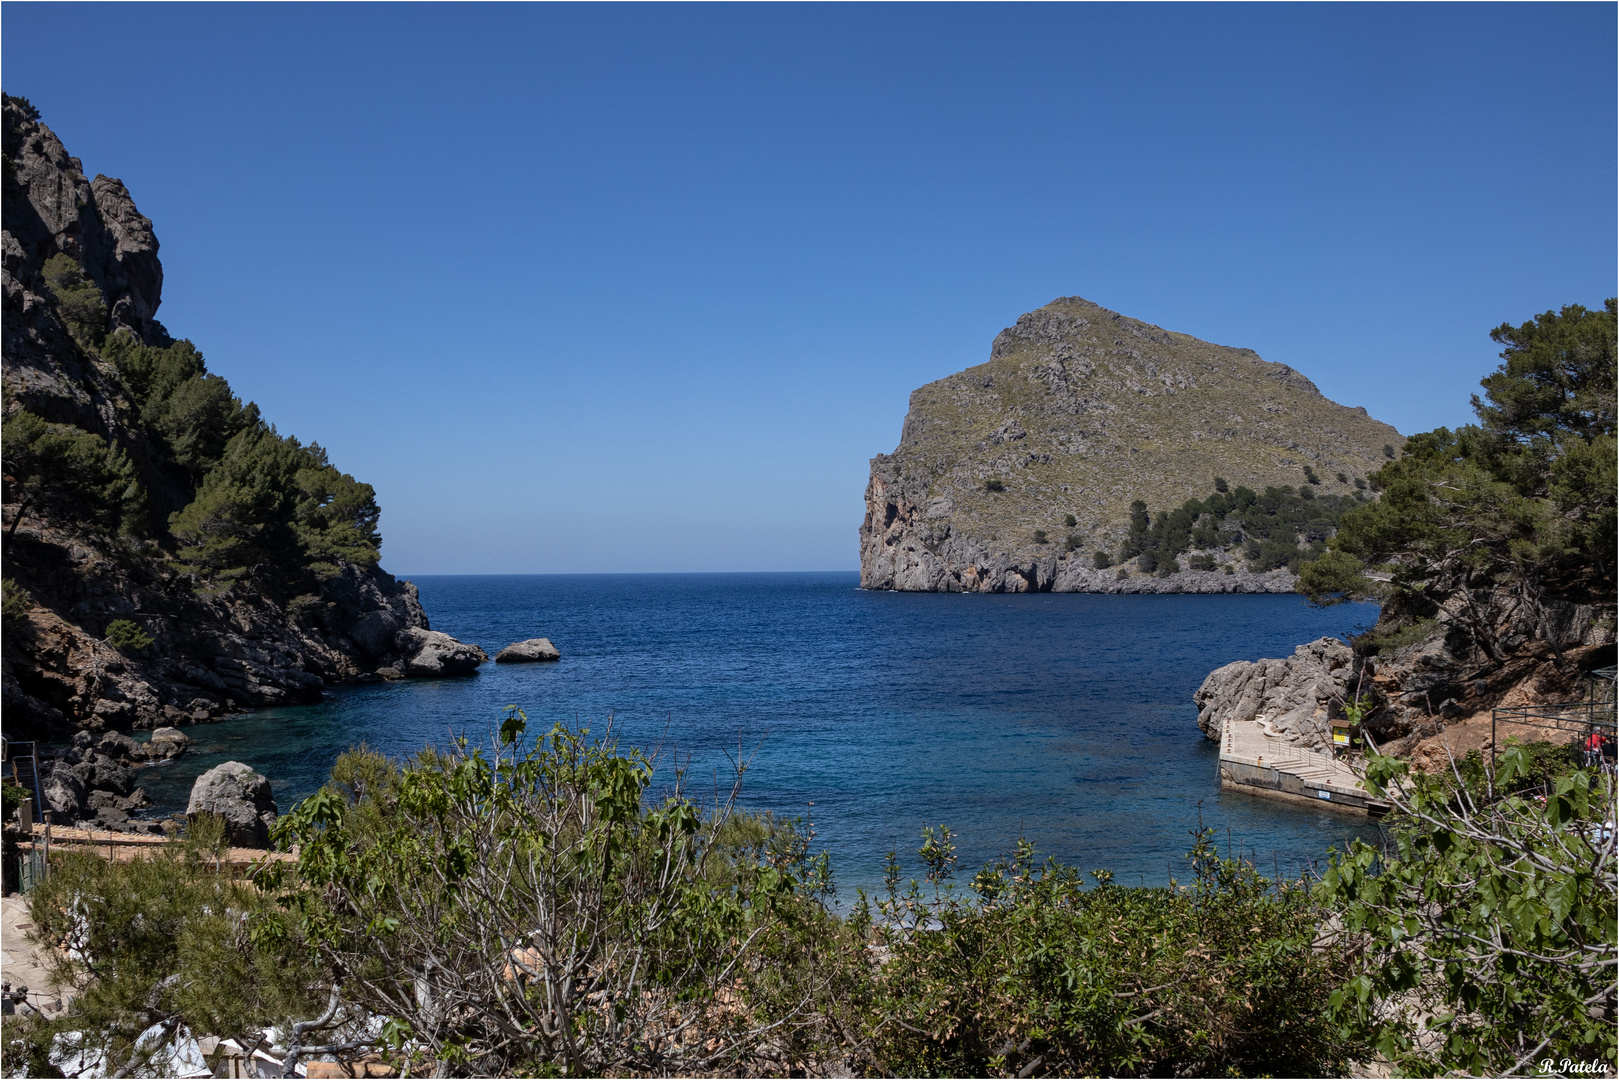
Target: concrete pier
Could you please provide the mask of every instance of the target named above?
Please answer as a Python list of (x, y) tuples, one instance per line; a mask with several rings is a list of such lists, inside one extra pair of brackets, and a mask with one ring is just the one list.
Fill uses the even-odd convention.
[(1267, 730), (1265, 721), (1227, 721), (1223, 727), (1219, 765), (1222, 788), (1257, 796), (1302, 803), (1353, 814), (1379, 817), (1389, 808), (1386, 803), (1369, 795), (1351, 769), (1330, 755), (1307, 749)]

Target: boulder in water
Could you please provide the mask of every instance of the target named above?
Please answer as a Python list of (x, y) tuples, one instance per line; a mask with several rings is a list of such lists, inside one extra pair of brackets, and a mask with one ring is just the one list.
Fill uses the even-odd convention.
[(494, 659), (496, 663), (519, 663), (555, 661), (560, 659), (560, 653), (548, 638), (533, 638), (511, 644), (497, 654)]
[(475, 673), (478, 666), (490, 659), (478, 645), (463, 643), (444, 633), (412, 627), (400, 632), (396, 639), (397, 648), (408, 657), (400, 666), (404, 675), (415, 677), (448, 677)]

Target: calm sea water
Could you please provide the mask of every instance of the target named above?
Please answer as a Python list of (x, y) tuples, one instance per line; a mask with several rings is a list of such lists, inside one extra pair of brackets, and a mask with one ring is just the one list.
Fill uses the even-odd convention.
[(845, 896), (880, 882), (885, 852), (895, 848), (912, 874), (920, 828), (944, 823), (959, 833), (962, 875), (1008, 851), (1020, 833), (1067, 863), (1114, 870), (1121, 884), (1159, 884), (1180, 871), (1191, 831), (1201, 822), (1269, 868), (1295, 871), (1368, 827), (1332, 813), (1220, 792), (1215, 745), (1198, 732), (1191, 696), (1209, 670), (1234, 660), (1289, 655), (1297, 644), (1373, 622), (1376, 609), (1362, 604), (1316, 611), (1294, 596), (934, 595), (860, 591), (855, 573), (792, 574), (461, 576), (416, 578), (433, 627), (494, 652), (512, 641), (547, 635), (564, 654), (559, 664), (485, 666), (473, 677), (338, 689), (319, 705), (264, 711), (189, 729), (193, 750), (177, 763), (145, 771), (142, 781), (164, 811), (183, 808), (193, 778), (222, 760), (242, 760), (270, 777), (282, 810), (318, 787), (338, 752), (357, 744), (400, 756), (462, 732), (482, 738), (509, 703), (524, 706), (536, 728), (561, 720), (612, 723), (623, 741), (650, 748), (662, 739), (666, 766), (689, 760), (688, 781), (710, 797), (739, 749), (753, 758), (742, 795), (745, 806), (789, 816), (809, 813)]

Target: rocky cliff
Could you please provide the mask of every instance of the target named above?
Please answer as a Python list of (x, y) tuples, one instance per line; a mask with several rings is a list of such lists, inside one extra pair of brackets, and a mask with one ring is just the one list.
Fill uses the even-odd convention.
[(1367, 498), (1365, 478), (1405, 441), (1392, 427), (1325, 398), (1303, 374), (1244, 349), (1218, 346), (1121, 315), (1072, 296), (1024, 315), (995, 338), (989, 361), (914, 391), (898, 449), (872, 460), (865, 519), (860, 530), (862, 584), (865, 588), (928, 591), (1289, 592), (1296, 580), (1285, 568), (1252, 573), (1248, 561), (1230, 554), (1231, 540), (1195, 551), (1207, 568), (1152, 574), (1133, 565), (1097, 567), (1096, 552), (1113, 553), (1129, 532), (1132, 501), (1162, 512), (1215, 491), (1215, 479), (1259, 489), (1298, 485), (1311, 476), (1310, 494)]
[[(318, 700), (323, 687), (340, 681), (465, 673), (485, 659), (482, 651), (431, 632), (414, 587), (378, 569), (362, 535), (345, 546), (331, 491), (353, 496), (374, 528), (370, 489), (324, 464), (324, 452), (275, 435), (206, 368), (187, 342), (176, 343), (156, 318), (164, 282), (156, 236), (119, 179), (90, 178), (26, 101), (8, 97), (4, 101), (3, 341), (6, 439), (4, 700), (7, 735), (63, 739), (77, 729), (146, 728), (199, 721), (239, 709)], [(281, 544), (300, 553), (297, 579), (278, 577), (261, 541), (257, 563), (224, 573), (181, 558), (170, 516), (226, 485), (210, 483), (208, 472), (237, 446), (269, 446), (329, 490), (299, 493), (302, 534)], [(184, 360), (168, 399), (151, 390), (143, 401), (114, 357), (157, 356)], [(106, 525), (73, 500), (91, 474), (115, 479), (113, 495), (141, 511), (121, 528)], [(11, 421), (26, 418), (41, 445), (91, 453), (72, 470), (47, 459), (26, 464)], [(202, 447), (199, 426), (223, 410), (244, 442)], [(221, 541), (218, 506), (214, 519), (194, 513), (197, 550)], [(276, 527), (256, 520), (240, 525), (244, 536)], [(52, 271), (74, 278), (72, 290), (51, 286)], [(271, 485), (258, 493), (265, 500), (291, 498)]]
[[(1376, 628), (1347, 643), (1329, 637), (1298, 646), (1292, 657), (1232, 662), (1211, 672), (1194, 695), (1198, 727), (1208, 739), (1218, 741), (1228, 720), (1261, 722), (1269, 733), (1311, 750), (1330, 750), (1330, 720), (1343, 716), (1343, 705), (1358, 702), (1365, 707), (1364, 728), (1382, 752), (1411, 757), (1423, 768), (1439, 768), (1472, 749), (1487, 749), (1493, 709), (1578, 701), (1593, 692), (1611, 694), (1612, 683), (1591, 685), (1592, 671), (1615, 663), (1613, 610), (1594, 605), (1554, 604), (1549, 615), (1506, 614), (1497, 628), (1512, 647), (1504, 662), (1494, 661), (1473, 645), (1465, 620), (1441, 606), (1433, 618), (1414, 623), (1389, 610)], [(1499, 739), (1568, 741), (1574, 735), (1500, 722), (1493, 733)]]

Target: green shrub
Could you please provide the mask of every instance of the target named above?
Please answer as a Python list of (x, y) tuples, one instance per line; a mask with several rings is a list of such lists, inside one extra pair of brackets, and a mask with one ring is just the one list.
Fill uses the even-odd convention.
[(15, 1033), (7, 1016), (6, 1058), (34, 1058), (33, 1048), (69, 1031), (92, 1053), (105, 1054), (104, 1075), (176, 1075), (164, 1040), (137, 1041), (158, 1017), (183, 1022), (194, 1031), (237, 1032), (316, 1017), (325, 1003), (310, 992), (311, 967), (295, 941), (272, 942), (248, 931), (253, 913), (265, 904), (251, 883), (234, 881), (215, 869), (213, 846), (191, 840), (163, 845), (146, 857), (115, 863), (93, 854), (52, 852), (50, 875), (28, 895), (30, 917), (44, 942), (73, 942), (73, 950), (52, 951), (60, 978), (78, 992), (63, 1014)]
[(107, 307), (99, 286), (86, 276), (76, 260), (64, 253), (57, 253), (46, 261), (42, 269), (47, 288), (56, 301), (63, 318), (74, 338), (82, 347), (98, 348), (106, 338)]
[(1307, 483), (1313, 485), (1317, 485), (1321, 483), (1320, 479), (1311, 466), (1305, 464), (1303, 471)]
[(117, 619), (108, 623), (104, 637), (108, 644), (121, 651), (136, 652), (143, 650), (153, 644), (154, 640), (138, 623), (125, 619)]
[(30, 121), (38, 121), (40, 117), (39, 111), (25, 96), (3, 95), (4, 103), (17, 105), (21, 110), (25, 118)]
[(1365, 788), (1391, 803), (1387, 841), (1376, 848), (1358, 840), (1334, 859), (1319, 888), (1322, 899), (1339, 911), (1335, 922), (1354, 932), (1351, 977), (1327, 996), (1333, 1022), (1351, 1039), (1375, 1046), (1397, 1075), (1507, 1075), (1532, 1071), (1540, 1060), (1581, 1062), (1593, 1075), (1609, 1075), (1619, 1060), (1619, 1031), (1616, 1027), (1615, 849), (1611, 838), (1615, 793), (1612, 773), (1573, 766), (1565, 747), (1506, 747), (1490, 778), (1479, 760), (1463, 763), (1461, 783), (1448, 771), (1430, 777), (1410, 770), (1404, 761), (1376, 755), (1368, 761)]
[(0, 819), (7, 824), (11, 823), (16, 812), (21, 805), (30, 795), (24, 788), (9, 779), (0, 780)]
[(1367, 487), (1366, 479), (1356, 476), (1353, 481), (1354, 487), (1359, 491), (1364, 491)]
[(1343, 484), (1349, 483), (1349, 478), (1344, 472), (1337, 472), (1336, 477), (1338, 483)]
[(1076, 534), (1071, 533), (1066, 537), (1065, 544), (1065, 550), (1069, 552), (1076, 550), (1082, 546), (1083, 542), (1082, 538)]
[(1072, 513), (1064, 515), (1064, 525), (1069, 528), (1075, 528), (1078, 524), (1078, 520)]
[(1209, 572), (1215, 570), (1217, 566), (1216, 559), (1211, 555), (1203, 554), (1191, 556), (1189, 560), (1189, 566), (1192, 570)]
[(1033, 533), (1033, 542), (1042, 546), (1048, 542), (1048, 536), (1045, 530), (1035, 530)]
[(1109, 568), (1112, 564), (1112, 560), (1106, 551), (1098, 549), (1093, 552), (1093, 564), (1094, 568), (1099, 570)]
[(0, 453), (4, 454), (5, 502), (18, 504), (7, 534), (13, 535), (25, 517), (48, 511), (58, 524), (84, 535), (142, 532), (149, 521), (148, 498), (138, 479), (134, 465), (122, 448), (73, 425), (51, 423), (25, 409), (19, 409), (5, 420), (0, 432)]
[(1213, 482), (1215, 491), (1222, 494), (1227, 493), (1229, 489), (1227, 481), (1223, 477), (1215, 476)]
[(0, 609), (5, 620), (16, 620), (21, 618), (33, 607), (33, 600), (28, 591), (13, 579), (4, 579), (0, 584)]
[[(1410, 646), (1423, 644), (1442, 632), (1442, 625), (1434, 618), (1425, 618), (1401, 625), (1395, 625), (1385, 629), (1375, 628), (1353, 639), (1357, 650), (1370, 655), (1393, 651)], [(1343, 555), (1333, 551), (1315, 563), (1307, 565), (1306, 570), (1327, 564), (1329, 559)]]
[(1392, 444), (1385, 444), (1382, 449), (1383, 454), (1385, 458), (1392, 459), (1395, 457), (1395, 450)]
[(1180, 572), (1181, 567), (1177, 559), (1171, 557), (1160, 562), (1157, 569), (1157, 575), (1160, 577), (1167, 577)]
[(998, 479), (991, 479), (985, 481), (984, 487), (987, 492), (1001, 492), (1005, 491), (1005, 485), (1003, 481)]
[(1327, 1000), (1348, 964), (1342, 952), (1312, 947), (1325, 914), (1303, 881), (1269, 880), (1247, 861), (1219, 858), (1210, 829), (1198, 834), (1190, 858), (1191, 881), (1162, 888), (1128, 888), (1114, 884), (1109, 871), (1092, 871), (1095, 887), (1086, 888), (1079, 871), (1051, 860), (1038, 864), (1031, 845), (1020, 840), (1010, 859), (987, 866), (974, 877), (972, 899), (953, 892), (954, 851), (951, 833), (928, 829), (919, 853), (928, 879), (901, 892), (898, 860), (891, 854), (887, 888), (874, 920), (887, 960), (875, 969), (870, 1018), (874, 1074), (912, 1076), (1341, 1076), (1351, 1054), (1360, 1050), (1327, 1021)]

